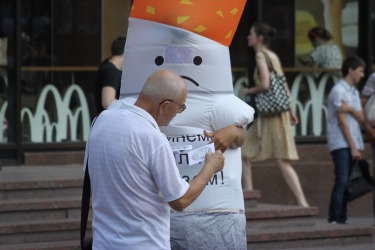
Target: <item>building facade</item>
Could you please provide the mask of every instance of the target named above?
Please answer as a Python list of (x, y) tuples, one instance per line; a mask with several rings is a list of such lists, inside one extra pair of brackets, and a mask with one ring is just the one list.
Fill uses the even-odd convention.
[[(0, 134), (0, 160), (5, 164), (22, 164), (26, 153), (31, 152), (70, 151), (83, 151), (89, 132), (91, 122), (95, 115), (94, 90), (96, 71), (99, 63), (110, 55), (110, 45), (115, 36), (126, 36), (127, 20), (131, 6), (131, 0), (4, 0), (0, 2), (0, 123), (2, 127)], [(325, 27), (335, 34), (335, 42), (339, 44), (343, 55), (356, 54), (362, 57), (368, 65), (367, 76), (374, 70), (374, 21), (375, 5), (372, 0), (287, 0), (283, 1), (271, 0), (249, 0), (230, 48), (233, 73), (233, 81), (235, 93), (242, 98), (241, 89), (245, 85), (251, 85), (254, 66), (254, 53), (247, 45), (246, 37), (253, 22), (263, 21), (276, 28), (278, 33), (272, 44), (272, 49), (279, 55), (291, 89), (295, 107), (300, 118), (300, 124), (294, 128), (297, 143), (325, 142), (325, 118), (326, 112), (325, 99), (330, 88), (337, 79), (337, 69), (317, 72), (301, 64), (299, 58), (308, 55), (313, 49), (307, 38), (308, 29), (317, 26)]]

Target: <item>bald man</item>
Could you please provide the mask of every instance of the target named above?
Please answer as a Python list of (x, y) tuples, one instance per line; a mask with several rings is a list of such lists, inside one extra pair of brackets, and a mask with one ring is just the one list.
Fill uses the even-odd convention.
[(95, 122), (86, 145), (86, 154), (85, 158), (88, 162), (92, 194), (93, 226), (93, 249), (170, 249), (170, 207), (175, 210), (181, 211), (188, 206), (198, 197), (214, 174), (222, 169), (224, 165), (224, 157), (219, 149), (214, 153), (207, 153), (205, 160), (205, 165), (195, 179), (188, 183), (180, 177), (173, 153), (165, 135), (160, 132), (159, 126), (167, 126), (174, 117), (186, 109), (185, 102), (187, 93), (185, 84), (181, 77), (169, 70), (159, 70), (152, 74), (147, 80), (138, 98), (133, 105), (123, 102), (120, 108), (106, 110), (101, 113)]

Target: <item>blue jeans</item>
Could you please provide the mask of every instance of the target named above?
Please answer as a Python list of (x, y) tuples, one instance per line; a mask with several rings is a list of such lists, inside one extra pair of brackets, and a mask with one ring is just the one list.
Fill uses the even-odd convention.
[(349, 148), (345, 148), (341, 149), (338, 149), (331, 152), (332, 157), (334, 165), (335, 182), (332, 190), (329, 208), (329, 215), (328, 222), (335, 221), (339, 223), (345, 223), (347, 219), (347, 209), (346, 188), (349, 177), (352, 159), (351, 152)]

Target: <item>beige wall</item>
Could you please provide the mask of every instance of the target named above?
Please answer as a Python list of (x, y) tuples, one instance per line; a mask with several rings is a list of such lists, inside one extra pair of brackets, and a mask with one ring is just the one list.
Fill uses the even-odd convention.
[(131, 7), (131, 0), (102, 0), (102, 26), (101, 31), (102, 29), (101, 39), (102, 49), (101, 47), (102, 53), (102, 59), (108, 58), (111, 54), (110, 51), (110, 47), (114, 39), (119, 36), (126, 36), (128, 25), (128, 19)]

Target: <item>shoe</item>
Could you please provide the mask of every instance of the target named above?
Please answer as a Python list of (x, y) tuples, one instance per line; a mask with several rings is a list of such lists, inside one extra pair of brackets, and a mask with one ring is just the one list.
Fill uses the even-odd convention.
[(343, 221), (341, 221), (329, 220), (328, 222), (331, 224), (342, 224), (346, 225), (349, 224), (347, 220)]
[(333, 219), (329, 218), (327, 218), (328, 223), (331, 224), (337, 224), (337, 221)]
[(341, 224), (345, 224), (345, 225), (349, 224), (347, 220), (343, 221), (337, 221), (337, 223)]

